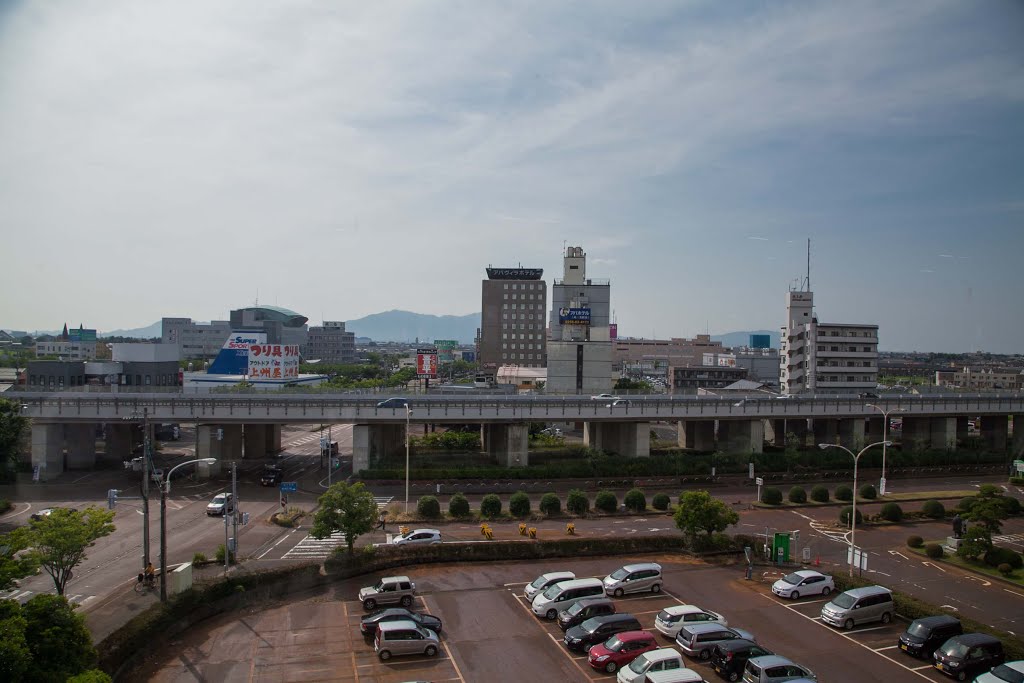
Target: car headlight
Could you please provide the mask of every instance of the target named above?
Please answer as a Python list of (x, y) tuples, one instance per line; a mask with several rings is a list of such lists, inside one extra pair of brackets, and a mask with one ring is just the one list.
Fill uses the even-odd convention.
[(581, 643), (581, 639), (579, 638), (572, 638), (571, 637), (570, 642), (574, 644), (578, 644)]
[(602, 662), (608, 659), (610, 655), (602, 655), (600, 656), (595, 658), (594, 662)]

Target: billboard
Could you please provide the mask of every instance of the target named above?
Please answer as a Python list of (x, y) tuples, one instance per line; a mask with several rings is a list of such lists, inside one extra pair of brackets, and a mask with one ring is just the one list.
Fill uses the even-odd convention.
[(299, 345), (267, 344), (252, 344), (248, 350), (248, 379), (269, 379), (273, 380), (292, 379), (297, 379), (299, 375), (299, 362), (300, 356)]
[(210, 374), (224, 374), (235, 375), (248, 374), (248, 363), (250, 346), (258, 344), (265, 344), (267, 339), (266, 332), (232, 331), (223, 345), (221, 350), (207, 371)]
[(591, 312), (589, 308), (559, 308), (559, 322), (563, 325), (590, 325), (591, 319)]
[(457, 340), (434, 340), (434, 346), (436, 347), (438, 354), (438, 363), (452, 363), (455, 359), (455, 352), (458, 348), (459, 344)]
[(734, 355), (723, 355), (718, 355), (717, 362), (718, 367), (736, 367), (736, 359)]
[(715, 353), (702, 353), (702, 366), (711, 366), (715, 365)]
[(609, 337), (612, 341), (617, 339), (617, 323), (611, 323), (609, 326)]
[(753, 334), (749, 336), (749, 344), (750, 348), (759, 349), (766, 349), (771, 348), (771, 336), (766, 334)]
[(81, 328), (79, 329), (73, 329), (68, 331), (68, 340), (74, 342), (97, 342), (97, 331), (94, 329), (85, 329)]
[(418, 348), (416, 359), (417, 376), (420, 378), (436, 378), (437, 372), (438, 353), (436, 348)]

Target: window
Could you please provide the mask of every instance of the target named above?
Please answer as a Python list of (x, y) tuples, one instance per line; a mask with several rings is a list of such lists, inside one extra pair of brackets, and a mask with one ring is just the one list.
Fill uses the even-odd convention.
[(848, 382), (852, 382), (856, 381), (856, 380), (855, 376), (851, 376), (849, 374), (846, 378), (847, 383)]
[(867, 352), (870, 353), (872, 349), (871, 348), (870, 346), (864, 346), (863, 348), (863, 352)]

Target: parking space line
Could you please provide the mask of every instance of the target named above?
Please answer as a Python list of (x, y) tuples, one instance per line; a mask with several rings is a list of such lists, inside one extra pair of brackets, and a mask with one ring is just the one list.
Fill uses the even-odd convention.
[(932, 665), (924, 665), (910, 669), (913, 671), (918, 671), (926, 669), (931, 669), (935, 667)]
[[(447, 645), (446, 641), (440, 639), (440, 636), (438, 639), (454, 669), (458, 678), (453, 680), (457, 680), (462, 683), (466, 683), (461, 672), (460, 668)], [(432, 613), (427, 602), (425, 596), (418, 596), (422, 602), (423, 606), (427, 613)]]
[(876, 630), (884, 629), (888, 628), (888, 625), (879, 626), (868, 628), (858, 628), (856, 633), (864, 633)]
[(559, 651), (563, 653), (576, 668), (583, 674), (586, 679), (590, 680), (590, 676), (588, 672), (580, 666), (579, 661), (576, 656), (563, 646), (563, 644), (553, 635), (549, 633), (547, 635), (552, 639)]
[(879, 648), (875, 648), (875, 651), (878, 652), (885, 650), (894, 649), (898, 647), (898, 645), (892, 645), (888, 646)]

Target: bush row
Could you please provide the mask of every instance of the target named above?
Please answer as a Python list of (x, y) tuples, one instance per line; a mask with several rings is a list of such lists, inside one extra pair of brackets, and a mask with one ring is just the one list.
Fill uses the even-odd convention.
[[(533, 512), (530, 498), (527, 493), (520, 491), (511, 495), (508, 502), (508, 512), (510, 516), (521, 519), (530, 517)], [(584, 492), (574, 489), (567, 493), (565, 507), (568, 512), (575, 515), (586, 515), (591, 509), (591, 501)], [(424, 519), (440, 519), (442, 515), (440, 503), (434, 495), (420, 497), (417, 503), (417, 515)], [(613, 491), (603, 490), (594, 495), (593, 510), (605, 513), (615, 513), (619, 505), (617, 497)], [(496, 494), (486, 494), (481, 501), (480, 516), (486, 519), (494, 519), (502, 515), (503, 507), (502, 499)], [(454, 518), (465, 518), (472, 514), (470, 503), (463, 493), (456, 493), (449, 499), (448, 514)], [(641, 513), (647, 510), (647, 498), (642, 490), (635, 488), (625, 494), (623, 504), (626, 509), (635, 513)], [(560, 515), (562, 508), (561, 500), (555, 492), (543, 494), (538, 507), (539, 512), (546, 516)], [(669, 509), (670, 498), (664, 493), (654, 495), (653, 504), (655, 509), (664, 511)]]

